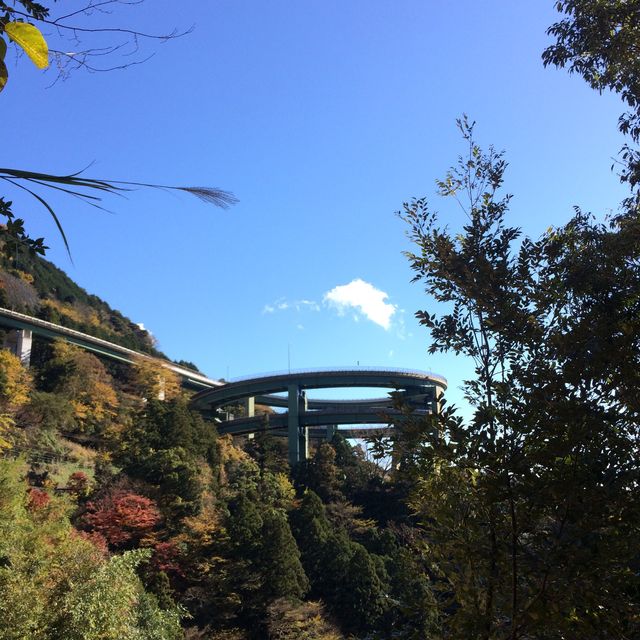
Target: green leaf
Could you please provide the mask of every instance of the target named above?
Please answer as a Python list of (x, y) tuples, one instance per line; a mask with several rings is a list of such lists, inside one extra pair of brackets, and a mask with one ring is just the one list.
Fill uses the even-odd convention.
[(0, 38), (0, 60), (4, 60), (6, 53), (7, 49), (7, 45), (5, 40), (2, 38)]
[(10, 22), (5, 25), (5, 31), (10, 38), (12, 40), (22, 48), (36, 66), (41, 69), (45, 69), (49, 66), (48, 53), (48, 46), (41, 32), (35, 26), (28, 23), (20, 22)]
[(0, 92), (3, 90), (7, 82), (8, 78), (8, 71), (6, 66), (3, 60), (0, 60)]

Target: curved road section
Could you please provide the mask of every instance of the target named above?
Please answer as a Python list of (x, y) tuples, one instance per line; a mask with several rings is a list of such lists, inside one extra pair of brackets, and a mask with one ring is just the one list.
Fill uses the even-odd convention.
[[(430, 372), (382, 368), (358, 368), (302, 371), (271, 374), (234, 381), (196, 394), (192, 400), (192, 407), (216, 416), (221, 420), (218, 429), (220, 433), (249, 434), (267, 428), (281, 434), (285, 429), (288, 438), (290, 463), (295, 464), (308, 455), (309, 427), (315, 428), (311, 435), (318, 434), (317, 427), (324, 425), (326, 437), (330, 437), (339, 425), (379, 424), (393, 421), (393, 415), (401, 415), (394, 407), (396, 400), (401, 400), (413, 407), (415, 413), (427, 414), (438, 411), (439, 400), (447, 385), (446, 378)], [(323, 400), (307, 398), (307, 390), (330, 388), (380, 388), (388, 390), (388, 395), (382, 398), (347, 400)], [(254, 415), (255, 402), (273, 408), (287, 407), (286, 413), (273, 413), (267, 418)], [(361, 437), (371, 432), (368, 428), (352, 429), (347, 432), (352, 437)], [(240, 418), (225, 409), (242, 404), (244, 410)]]

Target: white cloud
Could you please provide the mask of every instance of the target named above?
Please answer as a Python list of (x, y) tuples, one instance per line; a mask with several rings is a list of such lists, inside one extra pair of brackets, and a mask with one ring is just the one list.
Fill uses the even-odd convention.
[(387, 302), (388, 294), (376, 288), (371, 284), (360, 279), (355, 279), (348, 284), (335, 287), (324, 295), (323, 301), (333, 307), (342, 315), (348, 310), (357, 310), (373, 322), (388, 330), (391, 325), (391, 319), (397, 310), (397, 306)]
[(313, 300), (303, 299), (290, 302), (284, 298), (280, 298), (272, 303), (265, 305), (262, 310), (262, 314), (271, 314), (280, 311), (285, 311), (291, 309), (300, 312), (304, 310), (316, 311), (320, 311), (320, 305)]
[(308, 308), (310, 310), (316, 311), (320, 311), (320, 307), (317, 302), (311, 300), (303, 299), (293, 303), (297, 311), (299, 311), (304, 308)]
[(265, 314), (271, 314), (277, 311), (282, 311), (288, 309), (290, 305), (284, 298), (281, 298), (270, 304), (266, 304), (263, 308), (262, 313)]

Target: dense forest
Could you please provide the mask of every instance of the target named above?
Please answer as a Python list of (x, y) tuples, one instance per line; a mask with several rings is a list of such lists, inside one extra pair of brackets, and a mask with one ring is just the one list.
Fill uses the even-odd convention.
[(0, 525), (4, 531), (0, 545), (0, 638), (178, 638), (184, 625), (188, 638), (333, 638), (405, 631), (422, 636), (435, 626), (438, 615), (426, 558), (418, 543), (421, 536), (405, 505), (407, 485), (387, 482), (383, 470), (339, 437), (318, 446), (311, 459), (292, 471), (287, 462), (286, 443), (264, 431), (241, 443), (216, 435), (215, 427), (190, 410), (187, 397), (175, 385), (173, 396), (163, 401), (154, 400), (142, 377), (126, 380), (112, 378), (97, 357), (65, 343), (54, 343), (46, 366), (27, 370), (7, 350), (0, 352), (4, 459), (0, 461)]
[[(581, 74), (594, 89), (617, 91), (628, 108), (618, 125), (629, 138), (618, 162), (630, 194), (613, 214), (601, 220), (577, 209), (568, 221), (532, 240), (508, 223), (510, 196), (504, 192), (505, 155), (477, 144), (474, 124), (464, 117), (459, 122), (465, 152), (437, 185), (440, 196), (455, 199), (468, 215), (464, 228), (451, 230), (441, 223), (426, 197), (407, 201), (401, 211), (415, 249), (407, 255), (415, 279), (444, 312), (418, 311), (417, 318), (431, 334), (430, 350), (464, 354), (475, 363), (474, 377), (464, 383), (470, 415), (444, 403), (438, 415), (414, 417), (408, 409), (391, 437), (369, 442), (368, 455), (340, 437), (316, 445), (310, 458), (291, 469), (283, 442), (263, 429), (252, 438), (232, 440), (190, 409), (188, 396), (174, 380), (164, 385), (165, 400), (157, 400), (159, 368), (107, 366), (93, 355), (64, 343), (45, 344), (30, 370), (5, 349), (0, 356), (0, 639), (193, 639), (347, 639), (610, 640), (640, 638), (640, 466), (640, 152), (640, 61), (637, 56), (640, 6), (634, 1), (576, 0), (556, 3), (564, 18), (548, 30), (555, 41), (544, 53), (544, 62)], [(7, 255), (2, 286), (3, 303), (41, 314), (67, 303), (89, 327), (92, 297), (59, 276), (44, 276), (36, 265)], [(117, 333), (100, 314), (94, 300), (101, 330)]]

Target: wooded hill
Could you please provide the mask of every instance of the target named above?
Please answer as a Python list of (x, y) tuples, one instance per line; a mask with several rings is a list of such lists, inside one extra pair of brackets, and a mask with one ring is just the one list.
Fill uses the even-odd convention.
[(189, 409), (188, 398), (177, 385), (165, 386), (166, 401), (152, 400), (154, 377), (135, 369), (124, 377), (112, 376), (96, 356), (65, 343), (55, 342), (45, 363), (26, 370), (9, 351), (0, 351), (0, 450), (0, 638), (134, 639), (311, 638), (330, 640), (396, 632), (424, 636), (438, 618), (424, 550), (414, 544), (421, 536), (405, 506), (406, 486), (389, 482), (382, 469), (339, 437), (317, 447), (312, 458), (293, 469), (288, 466), (286, 443), (264, 431), (252, 439), (233, 442), (230, 436), (218, 437), (214, 426)]
[(153, 339), (150, 334), (97, 296), (88, 293), (71, 279), (60, 269), (42, 257), (29, 255), (26, 251), (17, 260), (0, 252), (0, 306), (24, 313), (107, 340), (128, 348), (160, 357), (166, 357), (155, 348)]

